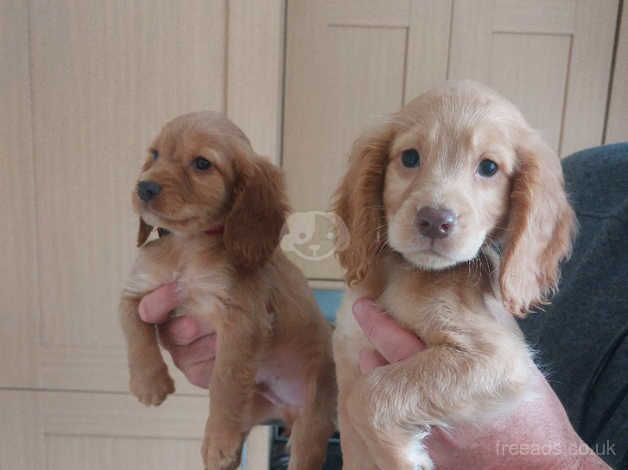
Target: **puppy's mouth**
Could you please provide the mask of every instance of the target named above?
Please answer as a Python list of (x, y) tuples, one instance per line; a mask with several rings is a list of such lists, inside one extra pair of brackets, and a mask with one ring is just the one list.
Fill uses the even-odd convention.
[(433, 256), (454, 262), (458, 262), (457, 260), (443, 253), (434, 247), (435, 242), (433, 239), (432, 241), (429, 248), (427, 249), (419, 250), (419, 252), (425, 255), (432, 256)]
[(149, 224), (157, 226), (164, 226), (164, 228), (168, 228), (170, 226), (183, 226), (199, 220), (199, 216), (181, 217), (176, 217), (169, 214), (165, 214), (152, 208), (145, 202), (140, 212), (142, 218)]

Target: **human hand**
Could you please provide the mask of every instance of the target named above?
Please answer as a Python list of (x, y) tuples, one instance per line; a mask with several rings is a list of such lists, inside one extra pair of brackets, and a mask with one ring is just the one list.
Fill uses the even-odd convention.
[[(582, 469), (609, 468), (580, 438), (573, 428), (561, 403), (541, 373), (535, 368), (533, 388), (538, 398), (521, 403), (510, 415), (499, 416), (484, 424), (463, 424), (447, 431), (435, 426), (426, 441), (427, 448), (438, 469), (513, 469), (536, 468), (561, 469), (565, 468)], [(353, 306), (354, 316), (374, 348), (360, 351), (360, 368), (365, 375), (378, 367), (402, 361), (428, 348), (414, 333), (401, 327), (376, 303), (367, 299), (359, 299)]]
[(210, 378), (215, 358), (216, 335), (211, 325), (204, 323), (198, 318), (189, 315), (170, 318), (169, 313), (179, 305), (176, 282), (173, 282), (162, 286), (143, 297), (139, 305), (139, 315), (143, 321), (157, 325), (160, 343), (172, 356), (174, 364), (180, 369), (191, 383), (203, 388), (208, 388)]

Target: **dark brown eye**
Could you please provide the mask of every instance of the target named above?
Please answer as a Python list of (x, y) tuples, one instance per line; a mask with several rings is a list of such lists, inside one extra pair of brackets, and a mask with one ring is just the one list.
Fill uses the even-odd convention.
[(402, 152), (401, 160), (404, 166), (408, 168), (417, 168), (420, 164), (420, 155), (416, 149), (409, 149)]
[(154, 160), (158, 159), (159, 155), (159, 152), (155, 149), (150, 149), (150, 153), (153, 159)]
[(477, 170), (479, 175), (485, 177), (491, 177), (497, 173), (498, 169), (498, 164), (493, 161), (489, 159), (485, 159), (480, 162)]
[(201, 171), (205, 171), (211, 168), (212, 165), (210, 161), (201, 156), (197, 157), (193, 160), (193, 165), (196, 169)]

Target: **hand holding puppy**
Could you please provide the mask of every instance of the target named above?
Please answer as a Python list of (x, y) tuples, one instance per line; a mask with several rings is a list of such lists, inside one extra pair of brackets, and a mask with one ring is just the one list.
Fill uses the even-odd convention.
[(175, 282), (162, 286), (144, 297), (140, 303), (139, 310), (140, 317), (145, 322), (158, 325), (160, 343), (171, 355), (175, 364), (192, 384), (207, 389), (215, 360), (216, 337), (215, 330), (211, 325), (202, 323), (200, 318), (189, 316), (170, 318), (170, 312), (179, 305)]
[[(483, 468), (505, 469), (544, 468), (609, 468), (580, 438), (573, 428), (560, 401), (541, 373), (537, 370), (534, 387), (538, 396), (536, 400), (522, 403), (511, 415), (500, 417), (487, 426), (462, 425), (448, 431), (435, 426), (427, 440), (427, 447), (438, 469)], [(401, 327), (376, 303), (367, 299), (360, 299), (353, 304), (354, 316), (375, 349), (363, 349), (360, 354), (360, 368), (364, 374), (368, 374), (376, 368), (404, 360), (415, 354), (420, 354), (427, 346), (411, 332)], [(551, 449), (540, 453), (550, 455), (533, 455), (532, 448)]]
[[(608, 468), (592, 451), (583, 455), (565, 455), (527, 456), (511, 454), (511, 448), (552, 443), (554, 449), (569, 452), (569, 448), (588, 449), (573, 429), (560, 402), (547, 382), (539, 371), (537, 378), (536, 388), (540, 398), (532, 403), (523, 404), (511, 415), (492, 423), (490, 427), (481, 429), (471, 426), (461, 426), (448, 433), (436, 427), (426, 442), (438, 468), (526, 468), (544, 465), (565, 466), (580, 465), (584, 468)], [(177, 366), (192, 384), (205, 388), (214, 364), (216, 335), (212, 328), (201, 323), (197, 317), (184, 316), (170, 319), (169, 312), (177, 306), (176, 285), (172, 283), (163, 286), (144, 297), (140, 305), (140, 316), (144, 321), (158, 325), (161, 344), (168, 350)], [(401, 327), (374, 302), (367, 299), (359, 299), (354, 305), (353, 309), (355, 317), (375, 348), (362, 350), (360, 357), (360, 366), (363, 373), (367, 374), (378, 367), (401, 361), (424, 350), (427, 346), (411, 332)]]

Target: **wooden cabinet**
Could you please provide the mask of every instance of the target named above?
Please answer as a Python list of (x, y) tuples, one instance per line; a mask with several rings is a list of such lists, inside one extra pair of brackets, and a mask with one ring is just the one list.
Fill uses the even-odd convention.
[(619, 27), (619, 32), (617, 41), (611, 92), (609, 102), (608, 119), (605, 140), (606, 143), (611, 143), (628, 141), (628, 5), (624, 2), (622, 17), (618, 23)]
[[(158, 412), (153, 408), (139, 406), (134, 398), (126, 394), (38, 391), (0, 391), (0, 420), (6, 433), (0, 441), (0, 470), (130, 469), (141, 470), (167, 469), (172, 470), (195, 470), (201, 467), (199, 430), (204, 428), (205, 416), (200, 410), (208, 408), (205, 397), (173, 396), (161, 405)], [(253, 431), (253, 445), (249, 444), (244, 456), (248, 469), (266, 469), (261, 456), (268, 458), (268, 452), (261, 445), (269, 443), (264, 429)]]
[(473, 78), (489, 84), (511, 99), (522, 111), (533, 126), (539, 129), (551, 145), (562, 155), (602, 143), (618, 4), (616, 0), (455, 0), (453, 4), (451, 37), (448, 78)]
[[(161, 408), (145, 409), (127, 394), (126, 352), (116, 314), (120, 290), (135, 255), (134, 239), (138, 224), (131, 211), (130, 192), (149, 143), (164, 121), (189, 110), (210, 109), (226, 112), (245, 129), (257, 150), (279, 162), (283, 33), (283, 4), (274, 0), (258, 1), (189, 0), (184, 5), (168, 0), (137, 0), (126, 2), (105, 2), (94, 0), (3, 0), (0, 4), (0, 102), (3, 110), (0, 128), (0, 218), (4, 223), (0, 235), (3, 257), (0, 278), (0, 388), (0, 408), (14, 417), (7, 422), (25, 425), (19, 434), (2, 419), (0, 469), (200, 468), (199, 442), (208, 408), (206, 392), (190, 385), (175, 368), (178, 396)], [(268, 451), (249, 456), (250, 468), (266, 468)], [(268, 429), (253, 433), (254, 449), (267, 442)], [(35, 455), (20, 451), (29, 439), (38, 446)], [(58, 390), (52, 394), (17, 390)]]
[[(609, 83), (618, 8), (618, 0), (386, 0), (364, 2), (359, 0), (319, 1), (288, 0), (287, 16), (286, 72), (283, 164), (287, 173), (291, 200), (297, 211), (328, 210), (330, 197), (345, 166), (349, 149), (360, 130), (391, 112), (430, 87), (446, 79), (472, 78), (487, 83), (511, 99), (562, 156), (603, 142)], [(293, 258), (313, 279), (335, 279), (341, 276), (334, 256), (313, 262), (293, 253)], [(617, 104), (623, 111), (627, 105)]]
[(204, 419), (199, 410), (207, 407), (206, 400), (200, 397), (172, 397), (164, 403), (158, 414), (152, 409), (139, 406), (133, 398), (125, 394), (103, 394), (70, 392), (0, 391), (0, 418), (9, 435), (0, 440), (0, 470), (44, 469), (51, 470), (84, 469), (153, 469), (160, 468), (178, 470), (199, 469), (201, 443), (198, 430), (204, 427)]

